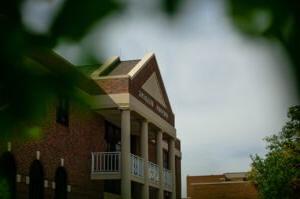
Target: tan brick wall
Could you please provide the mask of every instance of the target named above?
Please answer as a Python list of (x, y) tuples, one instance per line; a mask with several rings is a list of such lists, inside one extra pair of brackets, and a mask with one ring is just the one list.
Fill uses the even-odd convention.
[[(225, 175), (213, 175), (209, 176), (187, 176), (187, 196), (193, 199), (257, 199), (258, 197), (257, 191), (254, 185), (247, 181), (243, 181), (239, 183), (235, 181), (225, 181)], [(200, 184), (205, 183), (207, 184)]]
[(211, 185), (213, 184), (197, 185), (192, 185), (190, 190), (191, 192), (190, 197), (191, 195), (191, 199), (257, 199), (258, 197), (257, 192), (254, 186), (250, 183), (241, 183), (225, 184), (219, 183), (221, 184), (217, 184)]

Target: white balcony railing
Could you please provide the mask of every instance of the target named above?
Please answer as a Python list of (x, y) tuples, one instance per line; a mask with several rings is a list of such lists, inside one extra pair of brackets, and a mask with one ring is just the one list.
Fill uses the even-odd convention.
[(92, 152), (92, 174), (99, 173), (109, 173), (107, 172), (115, 173), (120, 172), (120, 152)]
[(140, 157), (133, 154), (130, 155), (131, 161), (131, 174), (137, 177), (143, 177), (144, 175), (144, 162), (143, 158)]
[(158, 165), (151, 162), (148, 162), (148, 173), (150, 182), (151, 182), (158, 185), (160, 183), (159, 172), (159, 167)]
[[(92, 169), (91, 174), (99, 175), (104, 175), (104, 179), (108, 177), (107, 175), (111, 175), (120, 174), (121, 160), (121, 152), (92, 152)], [(144, 178), (144, 159), (140, 157), (130, 153), (131, 167), (131, 175), (140, 178)], [(148, 176), (150, 183), (154, 184), (159, 186), (160, 182), (160, 169), (158, 165), (153, 163), (149, 161), (148, 164)], [(164, 187), (169, 190), (172, 189), (172, 173), (170, 170), (163, 168), (163, 175)]]
[(172, 189), (172, 174), (170, 170), (164, 168), (163, 170), (164, 182), (164, 186), (169, 189)]

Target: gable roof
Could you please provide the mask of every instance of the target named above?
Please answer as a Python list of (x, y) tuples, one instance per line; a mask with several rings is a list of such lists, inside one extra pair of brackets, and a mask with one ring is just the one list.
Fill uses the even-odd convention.
[(143, 89), (148, 93), (156, 100), (162, 105), (165, 107), (166, 107), (166, 104), (163, 96), (161, 87), (158, 80), (157, 75), (154, 71), (151, 75), (142, 86), (142, 90)]
[[(144, 91), (151, 90), (149, 94), (155, 99), (163, 106), (168, 109), (172, 112), (172, 110), (168, 97), (163, 81), (159, 68), (156, 58), (154, 53), (147, 53), (142, 59), (128, 74), (133, 82), (135, 79), (139, 79), (139, 81), (134, 81), (142, 88), (147, 90)], [(150, 89), (150, 85), (148, 84), (152, 84)]]
[[(122, 61), (118, 56), (111, 57), (102, 65), (96, 69), (92, 65), (84, 69), (80, 67), (79, 68), (82, 72), (88, 73), (90, 78), (94, 80), (98, 85), (101, 88), (105, 91), (107, 95), (118, 94), (125, 94), (133, 97), (156, 114), (173, 126), (174, 126), (174, 116), (161, 75), (155, 55), (152, 53), (147, 53), (142, 59)], [(127, 103), (122, 102), (119, 106), (123, 106)], [(129, 105), (132, 102), (127, 100)]]
[[(99, 65), (77, 67), (82, 71), (87, 74), (93, 79), (113, 78), (122, 77), (128, 77), (136, 84), (137, 82), (138, 86), (133, 84), (133, 87), (140, 87), (150, 95), (157, 101), (165, 108), (172, 110), (164, 84), (161, 75), (157, 62), (156, 58), (154, 53), (148, 53), (141, 59), (131, 60), (127, 60), (121, 61), (119, 56), (114, 56), (108, 59), (104, 64), (99, 67)], [(140, 79), (138, 82), (133, 81), (137, 78)]]
[(140, 60), (129, 60), (125, 61), (120, 61), (108, 75), (112, 76), (115, 75), (125, 75), (129, 73)]

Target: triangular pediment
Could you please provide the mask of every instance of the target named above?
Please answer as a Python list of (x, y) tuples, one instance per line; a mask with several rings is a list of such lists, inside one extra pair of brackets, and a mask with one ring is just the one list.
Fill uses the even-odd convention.
[(154, 104), (158, 104), (162, 108), (156, 107), (153, 108), (159, 109), (158, 111), (164, 112), (168, 112), (169, 118), (173, 113), (169, 101), (168, 97), (159, 68), (155, 55), (153, 53), (149, 53), (144, 56), (135, 66), (128, 74), (131, 78), (131, 91), (134, 95), (138, 96), (140, 100), (144, 101), (146, 100), (148, 105), (153, 107), (153, 104), (149, 102), (152, 100), (141, 99), (140, 96), (141, 95), (145, 98), (149, 98), (144, 96), (144, 95), (148, 96), (154, 100)]
[(143, 89), (156, 100), (164, 107), (167, 108), (166, 105), (166, 103), (163, 96), (161, 87), (160, 87), (158, 79), (156, 73), (154, 72), (146, 81), (142, 86), (142, 90)]

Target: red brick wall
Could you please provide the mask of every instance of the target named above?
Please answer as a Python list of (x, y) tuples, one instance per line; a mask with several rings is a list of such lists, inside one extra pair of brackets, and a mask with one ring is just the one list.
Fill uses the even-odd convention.
[(176, 156), (175, 161), (176, 178), (176, 197), (177, 199), (181, 199), (181, 158), (180, 158)]
[[(64, 163), (68, 176), (68, 184), (72, 185), (72, 190), (69, 195), (71, 199), (82, 198), (99, 198), (103, 191), (103, 182), (96, 180), (90, 180), (91, 164), (91, 152), (96, 151), (105, 151), (106, 147), (104, 136), (105, 127), (104, 120), (99, 114), (95, 113), (87, 108), (72, 104), (70, 108), (69, 121), (69, 126), (66, 127), (56, 122), (56, 114), (54, 106), (49, 107), (49, 116), (42, 128), (43, 131), (42, 138), (38, 140), (12, 140), (12, 152), (15, 156), (17, 164), (17, 173), (22, 175), (22, 182), (17, 184), (18, 192), (18, 198), (27, 198), (28, 194), (28, 185), (25, 184), (25, 176), (29, 176), (29, 169), (32, 162), (36, 157), (36, 151), (40, 151), (41, 156), (40, 160), (44, 166), (45, 180), (48, 180), (49, 187), (45, 189), (45, 198), (53, 198), (54, 191), (51, 187), (51, 184), (54, 180), (56, 170), (60, 165), (60, 159), (64, 157)], [(176, 173), (177, 197), (182, 194), (180, 192), (181, 181), (180, 176), (180, 160), (176, 160)], [(149, 141), (149, 160), (156, 163), (156, 144)], [(2, 144), (0, 148), (0, 153), (5, 150), (6, 143)]]
[(112, 78), (110, 79), (102, 79), (96, 80), (97, 83), (104, 91), (105, 92), (109, 94), (124, 93), (128, 93), (129, 79), (127, 78)]
[(64, 158), (64, 163), (68, 176), (68, 182), (72, 187), (71, 198), (99, 198), (101, 192), (103, 187), (101, 181), (90, 181), (91, 163), (91, 152), (96, 151), (105, 151), (106, 145), (104, 137), (104, 121), (102, 117), (86, 108), (72, 105), (70, 108), (69, 127), (62, 126), (61, 124), (56, 123), (56, 115), (55, 111), (50, 111), (48, 122), (43, 125), (43, 137), (38, 140), (32, 140), (28, 141), (20, 140), (12, 141), (12, 152), (15, 156), (17, 164), (17, 173), (22, 175), (22, 183), (18, 183), (19, 194), (20, 198), (27, 197), (28, 193), (27, 194), (28, 187), (25, 183), (25, 176), (29, 176), (29, 170), (31, 162), (36, 158), (36, 151), (40, 151), (41, 156), (40, 159), (44, 167), (45, 179), (49, 181), (49, 188), (44, 189), (49, 198), (53, 198), (53, 191), (51, 187), (51, 183), (54, 179), (55, 173), (58, 166), (60, 166), (60, 158)]
[(157, 163), (156, 148), (156, 144), (151, 142), (150, 140), (148, 144), (149, 158), (148, 156), (149, 160), (150, 161), (154, 163)]

